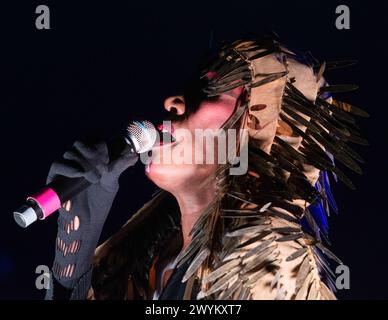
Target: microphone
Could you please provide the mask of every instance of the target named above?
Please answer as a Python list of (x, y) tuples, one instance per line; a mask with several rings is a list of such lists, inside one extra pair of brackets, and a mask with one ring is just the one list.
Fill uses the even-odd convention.
[[(26, 228), (34, 222), (38, 220), (44, 220), (54, 212), (60, 208), (62, 204), (90, 186), (92, 184), (83, 177), (77, 178), (58, 177), (46, 186), (40, 191), (33, 195), (27, 197), (26, 203), (13, 213), (15, 222), (21, 227)], [(127, 127), (124, 135), (113, 141), (108, 144), (109, 154), (111, 161), (126, 153), (142, 153), (151, 150), (157, 138), (157, 130), (151, 122), (147, 121), (132, 121)]]

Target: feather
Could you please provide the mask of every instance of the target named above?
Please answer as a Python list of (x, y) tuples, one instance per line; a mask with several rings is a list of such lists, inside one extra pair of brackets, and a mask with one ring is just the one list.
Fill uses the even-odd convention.
[(244, 260), (254, 255), (259, 254), (265, 250), (276, 238), (276, 236), (273, 236), (268, 239), (264, 241), (260, 244), (252, 249), (246, 253), (243, 257)]
[(225, 274), (225, 273), (229, 272), (229, 270), (239, 265), (240, 263), (240, 259), (234, 259), (227, 262), (215, 269), (210, 273), (205, 276), (202, 281), (203, 281), (204, 284), (206, 284), (214, 281)]
[(229, 192), (227, 193), (226, 194), (226, 195), (238, 200), (242, 201), (243, 202), (255, 205), (257, 204), (252, 202), (239, 196), (234, 193), (230, 192)]
[(332, 105), (340, 109), (341, 110), (348, 112), (361, 117), (368, 118), (370, 115), (365, 111), (359, 108), (348, 103), (343, 102), (338, 100), (333, 100), (332, 103)]
[(316, 79), (317, 84), (321, 79), (325, 70), (326, 66), (326, 62), (324, 61), (321, 65), (317, 74)]
[(280, 137), (275, 136), (274, 141), (282, 147), (285, 152), (289, 153), (291, 157), (293, 157), (297, 160), (301, 162), (306, 162), (304, 155), (299, 152), (292, 147)]
[(280, 72), (272, 74), (269, 76), (254, 83), (252, 83), (250, 87), (253, 88), (264, 85), (268, 83), (272, 82), (285, 76), (288, 74), (288, 71), (282, 71), (284, 72)]
[(307, 297), (308, 291), (310, 287), (311, 283), (311, 280), (313, 276), (313, 272), (310, 272), (305, 278), (303, 283), (299, 290), (298, 289), (297, 293), (295, 297), (295, 300), (305, 300)]
[(262, 213), (268, 210), (272, 203), (273, 202), (268, 202), (268, 203), (261, 207), (262, 208), (258, 211), (261, 213)]
[(236, 68), (227, 74), (226, 74), (218, 79), (221, 80), (223, 80), (228, 77), (234, 76), (234, 75), (243, 73), (250, 70), (248, 65), (243, 65), (237, 68)]
[[(304, 100), (297, 96), (286, 95), (283, 99), (282, 104), (287, 106), (287, 107), (291, 108), (295, 111), (305, 114), (305, 115), (314, 119), (321, 120), (322, 116), (319, 112), (319, 108), (310, 101), (308, 100)], [(289, 92), (286, 88), (286, 91), (289, 95)]]
[(311, 269), (311, 267), (308, 255), (307, 254), (300, 265), (296, 279), (295, 292), (298, 292), (301, 287), (305, 281), (305, 280), (309, 273)]
[(275, 297), (274, 300), (284, 300), (286, 299), (286, 295), (287, 293), (283, 287), (284, 286), (280, 286), (277, 288), (277, 292)]
[(228, 232), (224, 235), (227, 237), (237, 237), (242, 236), (248, 233), (256, 233), (264, 231), (268, 229), (269, 227), (269, 223), (264, 224), (263, 222), (263, 224), (245, 227), (243, 228), (236, 229), (233, 231)]
[(269, 230), (265, 230), (267, 231), (262, 232), (258, 235), (254, 236), (251, 238), (238, 245), (237, 248), (242, 248), (251, 244), (258, 241), (262, 240), (262, 239), (272, 233), (271, 232), (270, 230)]
[(335, 147), (333, 142), (333, 144), (328, 142), (330, 138), (324, 133), (322, 133), (322, 136), (318, 138), (326, 144), (324, 144), (330, 153), (331, 152), (335, 157), (335, 158), (350, 169), (359, 174), (362, 174), (362, 171), (358, 164), (350, 157), (344, 152), (341, 149), (341, 143), (337, 143)]
[(210, 250), (207, 248), (205, 248), (198, 252), (198, 253), (191, 263), (184, 276), (182, 280), (182, 282), (186, 282), (197, 270), (199, 267), (203, 262), (209, 255), (210, 254)]
[(329, 118), (334, 116), (339, 119), (337, 120), (344, 121), (350, 124), (355, 125), (355, 120), (353, 116), (340, 108), (336, 107), (335, 105), (331, 104), (323, 98), (317, 97), (315, 104), (320, 107), (318, 109), (322, 114), (324, 113)]
[[(246, 252), (243, 250), (235, 249), (237, 250), (232, 250), (229, 252), (224, 252), (222, 255), (222, 259), (223, 263), (225, 263), (231, 260), (237, 259), (242, 257), (241, 256)], [(238, 243), (238, 241), (234, 241), (234, 242), (235, 247)], [(220, 254), (220, 258), (221, 260), (221, 256)]]
[(242, 286), (241, 290), (239, 294), (239, 295), (236, 300), (244, 300), (248, 299), (249, 295), (250, 297), (250, 292), (249, 288), (248, 288), (244, 286)]
[(286, 258), (286, 261), (290, 261), (294, 260), (298, 258), (307, 252), (307, 249), (305, 248), (301, 248), (299, 249), (290, 255)]
[(250, 287), (251, 287), (255, 286), (260, 279), (269, 273), (269, 269), (268, 271), (267, 268), (260, 268), (258, 271), (248, 276), (246, 283), (245, 281), (245, 286)]
[(321, 94), (325, 92), (335, 93), (339, 93), (353, 91), (358, 89), (358, 86), (353, 84), (342, 84), (340, 85), (335, 85), (325, 86), (320, 88), (319, 94)]
[(335, 261), (339, 264), (343, 264), (343, 262), (333, 253), (321, 243), (317, 243), (316, 246), (327, 256), (331, 259)]
[(307, 300), (316, 300), (318, 296), (317, 284), (315, 283), (318, 281), (314, 281), (311, 285), (310, 288), (307, 298)]
[(271, 48), (273, 49), (263, 51), (251, 57), (250, 56), (250, 61), (252, 61), (256, 59), (258, 59), (265, 56), (270, 54), (274, 52), (274, 48)]
[[(290, 213), (292, 212), (285, 213), (273, 210), (271, 210), (271, 216), (278, 218), (277, 220), (281, 223), (294, 228), (300, 227), (299, 221), (295, 216)], [(299, 209), (301, 208), (299, 207), (298, 207)]]
[(204, 230), (204, 225), (206, 224), (207, 220), (212, 213), (213, 212), (213, 208), (216, 204), (216, 202), (214, 202), (210, 204), (208, 208), (206, 208), (205, 212), (201, 215), (192, 228), (189, 234), (190, 235), (194, 238), (194, 235), (199, 233), (199, 232)]
[(276, 250), (277, 246), (277, 244), (275, 244), (268, 247), (267, 247), (261, 252), (251, 259), (247, 260), (249, 261), (243, 260), (244, 268), (244, 273), (245, 273), (251, 270), (260, 265)]
[(228, 61), (228, 60), (223, 57), (230, 55), (228, 54), (233, 52), (232, 51), (231, 49), (228, 49), (223, 52), (224, 55), (225, 56), (214, 60), (204, 71), (203, 69), (203, 74), (201, 78), (205, 77), (209, 71), (221, 70), (219, 69), (230, 61)]
[(228, 289), (224, 291), (223, 295), (223, 299), (226, 300), (233, 296), (233, 295), (236, 291), (242, 284), (241, 280), (237, 279), (237, 280), (233, 282), (233, 283)]
[(240, 119), (243, 114), (247, 109), (248, 104), (243, 104), (242, 106), (241, 104), (233, 114), (222, 127), (222, 129), (229, 129), (234, 126), (239, 119)]
[(234, 57), (230, 57), (230, 60), (225, 62), (220, 68), (212, 70), (217, 72), (217, 77), (220, 78), (228, 74), (234, 70), (242, 66), (246, 66), (247, 64), (247, 62), (243, 60), (239, 60), (239, 61), (236, 59), (241, 59), (238, 55), (234, 55)]
[(278, 269), (270, 284), (270, 288), (273, 289), (277, 286), (278, 286), (279, 282), (282, 276), (281, 273), (280, 269), (279, 271)]
[(259, 212), (258, 210), (244, 209), (221, 209), (221, 212), (227, 212), (225, 213), (234, 212), (240, 214), (240, 213), (247, 214), (245, 213), (249, 214), (253, 214), (251, 215), (255, 214), (255, 216), (258, 216), (258, 212)]
[(322, 255), (322, 253), (316, 249), (314, 246), (313, 249), (316, 264), (317, 264), (320, 269), (320, 272), (325, 273), (328, 278), (335, 278), (336, 276), (331, 269), (329, 265), (326, 261)]
[(358, 63), (358, 61), (353, 59), (354, 60), (344, 60), (334, 61), (330, 61), (326, 63), (326, 70), (330, 70), (343, 68), (345, 67), (352, 66)]
[(223, 214), (219, 217), (223, 218), (238, 219), (254, 218), (258, 217), (258, 214), (254, 214), (248, 215), (250, 214), (237, 215)]
[(192, 255), (193, 254), (207, 241), (208, 235), (203, 235), (205, 236), (198, 236), (192, 240), (186, 249), (181, 252), (178, 256), (176, 261), (178, 261), (177, 266), (178, 268), (186, 262)]
[(328, 234), (328, 223), (326, 213), (324, 209), (321, 201), (316, 201), (316, 202), (310, 205), (307, 210), (311, 215), (316, 223), (317, 223), (319, 230), (323, 231), (326, 237)]
[(301, 232), (301, 228), (299, 227), (292, 227), (286, 226), (288, 227), (280, 227), (272, 228), (271, 230), (278, 233), (284, 234), (288, 234), (292, 233)]
[(300, 148), (303, 153), (308, 157), (315, 159), (314, 166), (322, 170), (325, 170), (333, 172), (342, 182), (346, 184), (349, 188), (354, 190), (355, 188), (354, 184), (351, 181), (338, 167), (336, 167), (332, 164), (327, 162), (323, 159), (316, 156), (313, 151), (305, 148)]
[(207, 89), (204, 89), (204, 92), (208, 94), (208, 98), (209, 97), (217, 96), (223, 93), (234, 89), (238, 87), (243, 86), (249, 83), (250, 83), (250, 79), (243, 79), (236, 83), (235, 83), (225, 86), (215, 87)]
[[(243, 71), (236, 73), (237, 72), (232, 72), (224, 76), (221, 79), (217, 80), (214, 84), (216, 85), (213, 87), (218, 87), (225, 84), (229, 84), (234, 81), (239, 80), (245, 81), (250, 80), (251, 80), (251, 76), (250, 71), (245, 65)], [(212, 86), (209, 86), (209, 88), (212, 88)]]
[(335, 142), (337, 143), (340, 150), (344, 152), (351, 157), (361, 163), (365, 162), (364, 161), (361, 156), (352, 149), (347, 145), (343, 142), (339, 141)]
[(209, 295), (214, 293), (225, 288), (225, 287), (229, 285), (229, 281), (238, 274), (238, 270), (239, 272), (241, 268), (239, 267), (231, 269), (227, 274), (217, 280), (212, 286), (210, 286), (206, 292), (206, 295)]
[(331, 190), (330, 183), (328, 175), (326, 171), (324, 171), (322, 175), (323, 184), (325, 192), (331, 208), (337, 213), (338, 213), (338, 207), (335, 200), (333, 194), (332, 196)]
[(321, 282), (320, 285), (320, 291), (319, 291), (322, 296), (325, 300), (336, 300), (336, 298), (335, 296), (325, 284)]
[(368, 146), (369, 144), (369, 142), (365, 139), (356, 135), (352, 134), (354, 135), (349, 136), (348, 139), (351, 142), (364, 146)]
[(291, 234), (281, 237), (276, 240), (278, 242), (284, 242), (289, 241), (296, 240), (302, 237), (303, 236), (303, 232), (301, 232), (299, 233)]
[(323, 130), (304, 118), (300, 115), (293, 111), (294, 107), (289, 106), (291, 105), (283, 104), (283, 112), (285, 113), (299, 123), (304, 126), (311, 130), (313, 132), (317, 134), (318, 134)]

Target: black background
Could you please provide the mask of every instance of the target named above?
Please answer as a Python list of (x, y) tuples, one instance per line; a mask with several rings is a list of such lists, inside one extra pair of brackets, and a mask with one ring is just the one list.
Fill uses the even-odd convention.
[[(284, 42), (302, 51), (310, 50), (320, 60), (355, 58), (360, 63), (352, 68), (335, 71), (325, 74), (330, 83), (356, 83), (361, 87), (358, 91), (336, 96), (341, 99), (362, 107), (371, 114), (371, 118), (359, 122), (363, 132), (372, 145), (366, 148), (356, 148), (366, 159), (363, 176), (352, 175), (358, 190), (352, 191), (340, 184), (334, 186), (334, 192), (340, 207), (340, 215), (330, 218), (332, 250), (350, 267), (350, 290), (339, 291), (338, 297), (344, 299), (377, 299), (388, 298), (386, 288), (388, 284), (386, 238), (388, 218), (386, 182), (387, 178), (385, 150), (387, 136), (387, 59), (386, 38), (388, 14), (388, 5), (382, 1), (343, 2), (333, 1), (253, 1), (176, 3), (140, 1), (57, 1), (43, 0), (38, 3), (31, 1), (12, 1), (12, 5), (1, 2), (0, 31), (0, 118), (1, 158), (0, 271), (0, 299), (41, 299), (44, 293), (35, 288), (35, 268), (39, 265), (52, 265), (57, 220), (52, 217), (23, 230), (13, 222), (12, 212), (20, 205), (27, 194), (44, 185), (50, 164), (67, 150), (75, 140), (89, 136), (108, 137), (121, 128), (135, 115), (155, 120), (162, 114), (163, 100), (170, 95), (178, 93), (182, 83), (195, 68), (201, 54), (209, 48), (209, 42), (214, 45), (247, 32), (276, 31)], [(104, 240), (124, 223), (151, 195), (155, 188), (143, 175), (143, 166), (139, 163), (122, 175), (120, 192), (102, 236)], [(51, 10), (51, 30), (36, 30), (35, 25), (35, 9), (38, 4), (48, 5)], [(351, 30), (337, 30), (335, 26), (335, 7), (340, 4), (349, 5), (351, 15)]]

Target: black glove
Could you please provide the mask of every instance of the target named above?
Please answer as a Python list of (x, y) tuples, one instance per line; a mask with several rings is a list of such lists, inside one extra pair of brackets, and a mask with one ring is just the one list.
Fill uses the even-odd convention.
[(53, 163), (48, 174), (47, 184), (59, 176), (63, 176), (71, 178), (83, 177), (93, 184), (69, 201), (65, 203), (59, 211), (55, 258), (52, 272), (54, 276), (54, 297), (56, 293), (55, 284), (59, 284), (71, 292), (77, 287), (82, 286), (82, 293), (72, 293), (73, 298), (85, 298), (86, 291), (90, 284), (92, 260), (103, 226), (119, 188), (118, 180), (121, 173), (131, 166), (135, 164), (138, 158), (137, 154), (128, 153), (109, 164), (108, 148), (104, 142), (93, 146), (88, 146), (78, 141), (74, 143), (72, 149), (63, 155), (64, 161)]

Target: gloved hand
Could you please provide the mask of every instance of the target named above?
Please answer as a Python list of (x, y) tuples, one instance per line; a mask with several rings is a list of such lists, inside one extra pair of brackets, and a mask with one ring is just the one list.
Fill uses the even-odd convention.
[(81, 277), (90, 271), (92, 260), (103, 226), (119, 188), (118, 179), (122, 172), (136, 163), (139, 155), (129, 153), (110, 163), (107, 145), (103, 143), (92, 146), (88, 146), (78, 141), (63, 155), (64, 161), (53, 163), (48, 174), (47, 184), (59, 176), (63, 176), (71, 178), (83, 177), (93, 184), (68, 202), (67, 201), (59, 211), (55, 258), (53, 266), (54, 279), (67, 289), (73, 289)]

